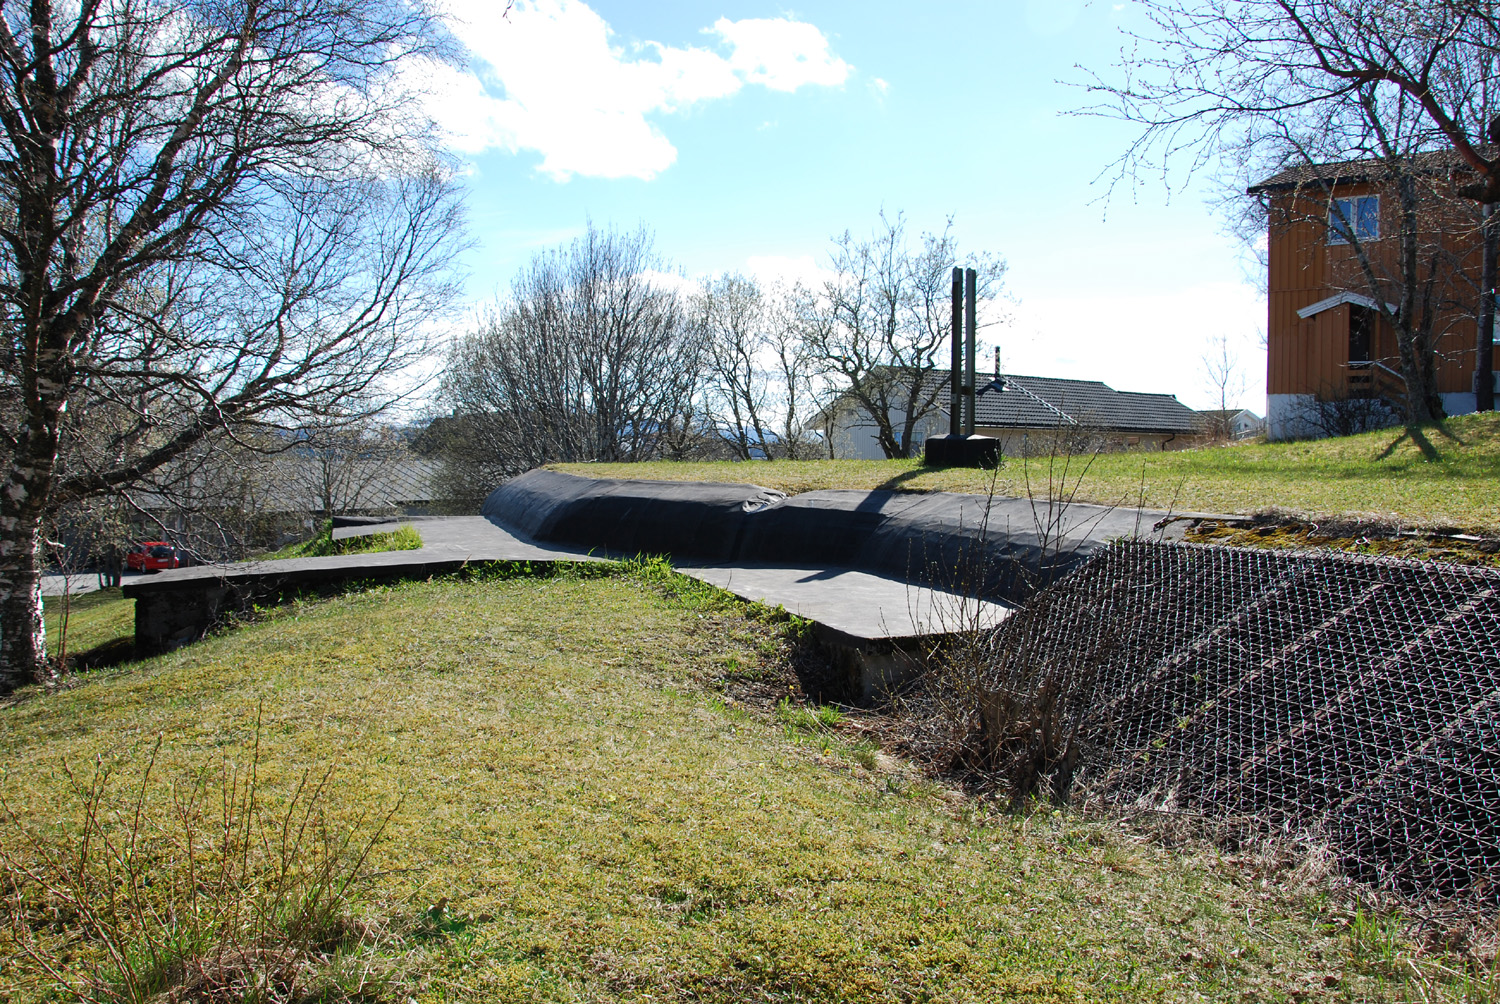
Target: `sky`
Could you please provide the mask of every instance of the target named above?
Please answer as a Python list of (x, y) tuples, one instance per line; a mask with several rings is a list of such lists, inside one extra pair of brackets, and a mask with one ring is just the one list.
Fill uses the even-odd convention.
[(962, 250), (997, 253), (1008, 262), (1003, 302), (981, 332), (983, 370), (997, 345), (1007, 373), (1102, 380), (1119, 390), (1173, 393), (1193, 407), (1218, 406), (1201, 358), (1218, 337), (1227, 338), (1245, 389), (1233, 403), (1264, 414), (1266, 312), (1251, 251), (1224, 229), (1215, 182), (1181, 172), (1109, 190), (1111, 167), (1135, 134), (1123, 123), (1069, 113), (1090, 104), (1085, 68), (1107, 76), (1139, 15), (1129, 3), (1034, 0), (932, 4), (881, 2), (629, 2), (618, 0), (498, 0), (446, 0), (453, 32), (468, 51), (464, 65), (421, 67), (421, 83), (462, 169), (472, 247), (462, 262), (472, 310), (503, 295), (512, 276), (531, 256), (595, 226), (652, 229), (658, 251), (690, 277), (741, 270), (767, 277), (815, 278), (836, 233), (870, 234), (882, 213), (902, 213), (912, 231), (940, 230), (950, 216)]

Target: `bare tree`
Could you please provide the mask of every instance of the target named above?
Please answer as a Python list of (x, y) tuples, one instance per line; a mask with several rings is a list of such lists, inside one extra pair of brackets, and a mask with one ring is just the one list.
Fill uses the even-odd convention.
[(457, 221), (454, 198), (422, 123), (407, 110), (394, 74), (405, 57), (438, 53), (434, 20), (402, 0), (224, 0), (210, 5), (157, 0), (37, 0), (0, 7), (0, 301), (6, 334), (0, 353), (0, 436), (9, 464), (0, 496), (0, 690), (40, 677), (45, 667), (38, 566), (41, 528), (50, 510), (94, 495), (120, 492), (211, 439), (249, 428), (296, 425), (306, 414), (368, 414), (390, 398), (386, 380), (416, 348), (407, 337), (445, 298), (444, 271)]
[(735, 273), (708, 279), (693, 302), (694, 320), (703, 333), (706, 366), (705, 403), (720, 437), (736, 458), (746, 461), (755, 457), (801, 459), (811, 455), (815, 448), (803, 424), (814, 409), (817, 391), (806, 342), (800, 336), (788, 292), (778, 286), (767, 291), (756, 278)]
[(336, 422), (305, 427), (294, 448), (280, 455), (274, 468), (277, 479), (308, 512), (324, 517), (392, 508), (391, 494), (413, 459), (404, 436), (396, 429), (371, 422), (352, 424)]
[[(1432, 258), (1421, 245), (1421, 189), (1435, 174), (1420, 156), (1443, 149), (1460, 168), (1455, 194), (1481, 205), (1500, 201), (1500, 155), (1486, 143), (1500, 97), (1500, 8), (1475, 0), (1434, 3), (1412, 0), (1142, 0), (1152, 28), (1132, 38), (1116, 80), (1096, 78), (1090, 90), (1105, 97), (1104, 104), (1087, 110), (1138, 123), (1142, 131), (1117, 164), (1121, 178), (1145, 167), (1156, 168), (1190, 150), (1192, 170), (1213, 162), (1237, 165), (1264, 174), (1290, 166), (1374, 159), (1385, 175), (1377, 180), (1398, 193), (1397, 225), (1401, 245), (1393, 268), (1384, 275), (1356, 248), (1368, 294), (1398, 335), (1408, 421), (1427, 421), (1442, 414), (1433, 379), (1433, 313), (1423, 277)], [(1328, 199), (1331, 178), (1323, 184), (1321, 213), (1338, 221), (1338, 206)], [(1479, 345), (1477, 368), (1491, 365), (1487, 343)], [(1492, 386), (1492, 376), (1476, 371), (1475, 382)], [(1483, 297), (1474, 296), (1469, 307), (1478, 316)], [(1486, 324), (1480, 323), (1480, 342), (1487, 341)]]
[(706, 387), (707, 404), (721, 438), (738, 459), (770, 458), (775, 447), (770, 427), (774, 388), (764, 357), (767, 335), (765, 328), (766, 306), (760, 285), (754, 278), (739, 274), (728, 274), (708, 279), (693, 301), (694, 322), (703, 330), (707, 376)]
[[(848, 232), (835, 239), (831, 260), (832, 277), (819, 290), (803, 290), (798, 311), (808, 359), (835, 382), (833, 389), (874, 424), (877, 442), (888, 458), (908, 457), (916, 446), (918, 423), (941, 407), (948, 385), (932, 376), (947, 349), (951, 320), (951, 267), (960, 259), (950, 220), (941, 233), (923, 233), (913, 247), (900, 214), (893, 219), (882, 213), (878, 227), (869, 239), (856, 239)], [(1002, 259), (985, 253), (969, 259), (978, 272), (979, 298), (991, 299), (997, 292), (1007, 266)]]
[(685, 433), (701, 427), (697, 405), (702, 375), (702, 342), (675, 283), (662, 280), (669, 266), (652, 252), (652, 237), (644, 228), (627, 234), (590, 227), (570, 245), (538, 254), (514, 279), (510, 296), (453, 346), (443, 378), (443, 394), (463, 432), (448, 441), (458, 452), (449, 454), (488, 489), (498, 480), (548, 462), (645, 460), (670, 452)]
[(1245, 388), (1245, 381), (1240, 371), (1238, 358), (1230, 346), (1228, 336), (1222, 333), (1211, 340), (1209, 349), (1204, 352), (1201, 358), (1205, 380), (1217, 406), (1214, 416), (1207, 422), (1205, 431), (1212, 440), (1223, 441), (1232, 438), (1232, 401), (1238, 401)]
[(798, 297), (795, 290), (778, 284), (768, 294), (767, 320), (765, 349), (780, 397), (778, 406), (780, 455), (784, 459), (810, 459), (820, 454), (823, 436), (810, 425), (830, 395), (830, 387), (817, 365), (812, 348), (804, 337), (798, 314)]

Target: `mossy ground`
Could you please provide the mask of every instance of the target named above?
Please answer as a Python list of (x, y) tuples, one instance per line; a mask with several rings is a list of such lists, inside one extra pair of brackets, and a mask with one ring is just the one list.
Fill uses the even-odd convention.
[(1494, 567), (1500, 567), (1500, 542), (1494, 539), (1468, 540), (1442, 536), (1392, 535), (1388, 527), (1376, 526), (1363, 533), (1354, 527), (1272, 519), (1247, 523), (1224, 523), (1209, 521), (1189, 529), (1184, 538), (1191, 542), (1285, 550), (1336, 550), (1365, 555)]
[[(797, 686), (782, 669), (786, 627), (695, 586), (636, 576), (504, 578), (407, 584), (290, 606), (169, 656), (79, 676), (71, 687), (25, 694), (0, 710), (0, 793), (21, 822), (66, 840), (56, 827), (76, 810), (57, 765), (107, 758), (129, 788), (159, 734), (165, 738), (144, 810), (151, 819), (170, 812), (170, 784), (222, 756), (243, 763), (258, 739), (261, 783), (268, 799), (284, 798), (302, 771), (338, 764), (329, 812), (338, 821), (398, 806), (358, 893), (359, 911), (399, 932), (442, 903), (445, 924), (392, 955), (407, 995), (418, 1001), (847, 1001), (1312, 1000), (1415, 999), (1403, 944), (1382, 925), (1375, 943), (1326, 897), (1284, 887), (1284, 873), (1257, 871), (1205, 848), (1172, 850), (1066, 813), (1008, 814), (936, 782), (842, 734), (840, 715), (796, 708)], [(735, 702), (722, 688), (727, 674), (787, 695), (791, 704)], [(44, 1000), (45, 992), (17, 990), (14, 961), (0, 961), (0, 997)], [(65, 927), (75, 966), (89, 963), (88, 937)], [(15, 825), (0, 832), (0, 851), (18, 852)]]
[(1306, 517), (1351, 516), (1408, 526), (1447, 527), (1493, 533), (1500, 529), (1500, 414), (1460, 416), (1433, 427), (1385, 430), (1344, 438), (1292, 443), (1234, 445), (1173, 452), (1102, 454), (1096, 457), (1007, 459), (999, 472), (923, 467), (919, 461), (806, 461), (555, 465), (556, 469), (586, 476), (756, 483), (791, 493), (831, 488), (933, 490), (1045, 497), (1066, 480), (1066, 490), (1076, 501), (1174, 510), (1240, 514), (1274, 511)]

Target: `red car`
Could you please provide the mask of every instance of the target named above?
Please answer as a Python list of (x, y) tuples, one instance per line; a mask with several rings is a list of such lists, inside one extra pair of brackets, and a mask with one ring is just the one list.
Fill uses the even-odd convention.
[(185, 564), (177, 550), (169, 543), (161, 541), (149, 541), (139, 543), (128, 550), (125, 557), (125, 563), (128, 570), (139, 572), (152, 572), (181, 567)]

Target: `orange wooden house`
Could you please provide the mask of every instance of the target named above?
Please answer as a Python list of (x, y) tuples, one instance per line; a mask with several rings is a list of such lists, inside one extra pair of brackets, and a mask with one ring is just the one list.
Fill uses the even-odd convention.
[[(1274, 440), (1352, 431), (1339, 423), (1390, 423), (1402, 413), (1406, 390), (1395, 331), (1380, 309), (1382, 300), (1394, 313), (1402, 295), (1400, 204), (1391, 175), (1380, 161), (1355, 161), (1288, 169), (1247, 189), (1264, 200), (1268, 210), (1268, 436)], [(1456, 189), (1473, 178), (1453, 153), (1419, 154), (1412, 176), (1417, 190), (1416, 261), (1412, 316), (1425, 318), (1436, 353), (1435, 385), (1447, 415), (1474, 411), (1473, 381), (1481, 251), (1478, 205), (1457, 195)]]

